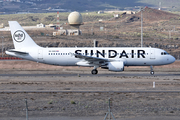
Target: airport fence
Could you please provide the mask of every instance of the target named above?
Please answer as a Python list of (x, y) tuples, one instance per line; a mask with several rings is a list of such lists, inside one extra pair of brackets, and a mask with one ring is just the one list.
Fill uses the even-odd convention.
[[(19, 96), (16, 98), (12, 98), (13, 94), (9, 94), (8, 99), (3, 103), (1, 100), (0, 107), (5, 111), (11, 111), (9, 115), (15, 115), (21, 117), (26, 117), (26, 103), (25, 99), (19, 99), (25, 97), (27, 98), (28, 114), (29, 118), (36, 116), (52, 115), (65, 116), (105, 116), (108, 111), (109, 105), (109, 96), (113, 97), (111, 98), (110, 105), (111, 111), (115, 117), (115, 118), (129, 116), (147, 115), (158, 114), (162, 115), (167, 113), (175, 115), (179, 115), (180, 107), (179, 97), (172, 97), (175, 96), (179, 96), (180, 93), (170, 93), (166, 94), (158, 93), (159, 94), (153, 93), (117, 93), (116, 95), (109, 93), (110, 94), (90, 93), (84, 93), (64, 94), (59, 94), (55, 93), (47, 94), (44, 93), (40, 94), (29, 93), (25, 95), (21, 94), (16, 94)], [(81, 97), (75, 97), (81, 94)]]

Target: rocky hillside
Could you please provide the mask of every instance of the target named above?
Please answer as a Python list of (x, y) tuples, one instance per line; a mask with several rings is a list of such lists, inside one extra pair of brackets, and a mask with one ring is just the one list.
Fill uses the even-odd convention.
[(109, 10), (111, 9), (128, 10), (139, 10), (139, 6), (147, 6), (155, 8), (158, 8), (159, 6), (159, 2), (163, 3), (162, 4), (162, 9), (165, 10), (172, 11), (176, 11), (180, 10), (179, 5), (180, 7), (180, 3), (179, 0), (157, 0), (159, 1), (153, 0), (108, 0), (18, 0), (21, 2), (18, 2), (10, 0), (2, 0), (4, 1), (0, 2), (0, 13), (12, 13), (25, 12), (40, 13), (53, 12), (60, 11), (62, 12), (67, 11), (78, 11), (82, 12), (87, 11)]

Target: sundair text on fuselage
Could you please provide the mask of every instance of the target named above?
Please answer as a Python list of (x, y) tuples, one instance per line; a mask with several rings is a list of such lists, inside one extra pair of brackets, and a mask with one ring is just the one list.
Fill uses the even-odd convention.
[[(96, 50), (83, 50), (85, 51), (81, 50), (76, 50), (75, 52), (76, 54), (89, 55), (91, 56), (96, 55), (96, 57), (100, 57), (100, 56), (104, 58), (105, 58), (105, 55), (108, 55), (108, 58), (114, 58), (118, 56), (120, 58), (130, 58), (128, 57), (134, 58), (135, 54), (136, 55), (137, 52), (137, 58), (145, 58), (145, 54), (146, 54), (144, 50), (137, 50), (136, 54), (135, 51), (133, 50), (130, 51), (132, 52), (128, 53), (124, 50), (121, 51), (123, 52), (118, 52), (115, 50), (108, 50), (108, 54), (105, 53), (105, 50), (100, 50), (102, 51)], [(148, 53), (147, 54), (148, 56)], [(129, 55), (131, 56), (128, 56)]]

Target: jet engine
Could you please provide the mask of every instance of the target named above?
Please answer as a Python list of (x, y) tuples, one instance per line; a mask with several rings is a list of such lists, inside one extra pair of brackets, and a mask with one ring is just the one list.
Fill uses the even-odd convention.
[(111, 62), (108, 62), (107, 65), (101, 66), (101, 68), (105, 69), (109, 69), (109, 71), (119, 72), (124, 71), (124, 62), (122, 61), (115, 61)]

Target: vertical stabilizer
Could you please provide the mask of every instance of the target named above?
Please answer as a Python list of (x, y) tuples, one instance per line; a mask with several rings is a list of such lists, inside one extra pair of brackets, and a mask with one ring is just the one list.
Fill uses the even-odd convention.
[(15, 49), (19, 49), (31, 47), (31, 48), (38, 47), (39, 47), (27, 33), (20, 25), (17, 21), (9, 21), (9, 24), (12, 37)]

